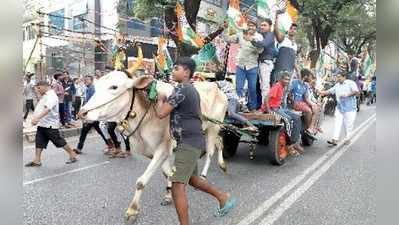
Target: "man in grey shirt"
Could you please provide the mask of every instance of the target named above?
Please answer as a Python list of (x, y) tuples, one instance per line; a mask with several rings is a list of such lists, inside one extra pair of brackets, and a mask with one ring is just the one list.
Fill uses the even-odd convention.
[(251, 111), (256, 111), (261, 105), (258, 101), (256, 87), (258, 76), (258, 58), (259, 54), (263, 51), (263, 47), (256, 47), (252, 41), (258, 41), (262, 40), (262, 36), (256, 32), (256, 23), (253, 21), (248, 21), (248, 30), (246, 30), (241, 33), (229, 37), (225, 37), (226, 41), (232, 43), (239, 43), (239, 49), (237, 61), (236, 80), (236, 90), (239, 97), (241, 98), (245, 97), (244, 91), (244, 87), (245, 81), (247, 81), (248, 87), (248, 109)]

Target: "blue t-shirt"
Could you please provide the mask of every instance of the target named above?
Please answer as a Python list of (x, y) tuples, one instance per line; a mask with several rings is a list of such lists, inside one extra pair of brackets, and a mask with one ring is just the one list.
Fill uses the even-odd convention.
[(307, 84), (301, 80), (297, 79), (294, 79), (291, 84), (290, 89), (290, 91), (292, 95), (294, 101), (304, 101), (305, 99), (305, 95), (308, 93), (309, 89)]

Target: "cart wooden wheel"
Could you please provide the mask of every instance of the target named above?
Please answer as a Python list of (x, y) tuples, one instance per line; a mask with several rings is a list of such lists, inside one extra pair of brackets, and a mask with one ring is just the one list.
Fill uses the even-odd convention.
[(287, 142), (287, 135), (284, 128), (283, 127), (279, 128), (279, 129), (271, 131), (269, 139), (270, 151), (268, 151), (269, 157), (271, 164), (276, 165), (282, 165), (285, 163), (285, 159), (288, 155)]
[(240, 139), (241, 138), (232, 132), (227, 130), (225, 130), (222, 132), (223, 138), (223, 157), (226, 158), (230, 158), (234, 156), (236, 154)]

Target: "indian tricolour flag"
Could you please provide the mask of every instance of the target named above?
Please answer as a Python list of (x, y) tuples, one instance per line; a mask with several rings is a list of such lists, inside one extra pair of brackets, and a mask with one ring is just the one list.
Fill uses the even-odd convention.
[(157, 68), (162, 76), (170, 73), (172, 71), (173, 67), (173, 61), (168, 51), (167, 46), (167, 40), (162, 36), (159, 38), (158, 45), (157, 55), (155, 56), (154, 57)]
[(246, 18), (243, 16), (240, 10), (240, 1), (238, 0), (230, 0), (229, 3), (229, 7), (227, 11), (228, 27), (228, 34), (231, 35), (236, 33), (247, 28)]
[(257, 9), (257, 13), (259, 17), (268, 18), (274, 20), (275, 16), (275, 10), (276, 0), (256, 0)]
[(196, 33), (194, 31), (190, 26), (187, 20), (183, 6), (179, 3), (177, 3), (176, 6), (176, 13), (178, 22), (177, 25), (177, 34), (179, 41), (193, 46), (197, 48), (202, 48), (204, 44), (204, 39)]
[(286, 0), (286, 2), (285, 13), (279, 15), (278, 20), (279, 24), (279, 28), (281, 32), (285, 33), (288, 31), (292, 24), (296, 22), (298, 18), (298, 9), (290, 2), (295, 0)]

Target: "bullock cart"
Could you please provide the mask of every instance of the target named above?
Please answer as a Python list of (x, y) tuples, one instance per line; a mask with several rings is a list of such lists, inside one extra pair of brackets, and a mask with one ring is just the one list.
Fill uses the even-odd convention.
[(224, 147), (223, 150), (223, 155), (226, 159), (232, 157), (236, 154), (239, 143), (249, 143), (249, 155), (250, 159), (254, 159), (255, 155), (255, 151), (266, 151), (271, 164), (276, 165), (283, 165), (288, 154), (287, 143), (288, 138), (287, 138), (284, 126), (280, 116), (273, 114), (251, 113), (243, 113), (242, 115), (248, 119), (258, 128), (259, 132), (257, 133), (251, 133), (239, 129), (242, 125), (236, 121), (229, 119), (225, 119), (225, 125), (221, 132)]

